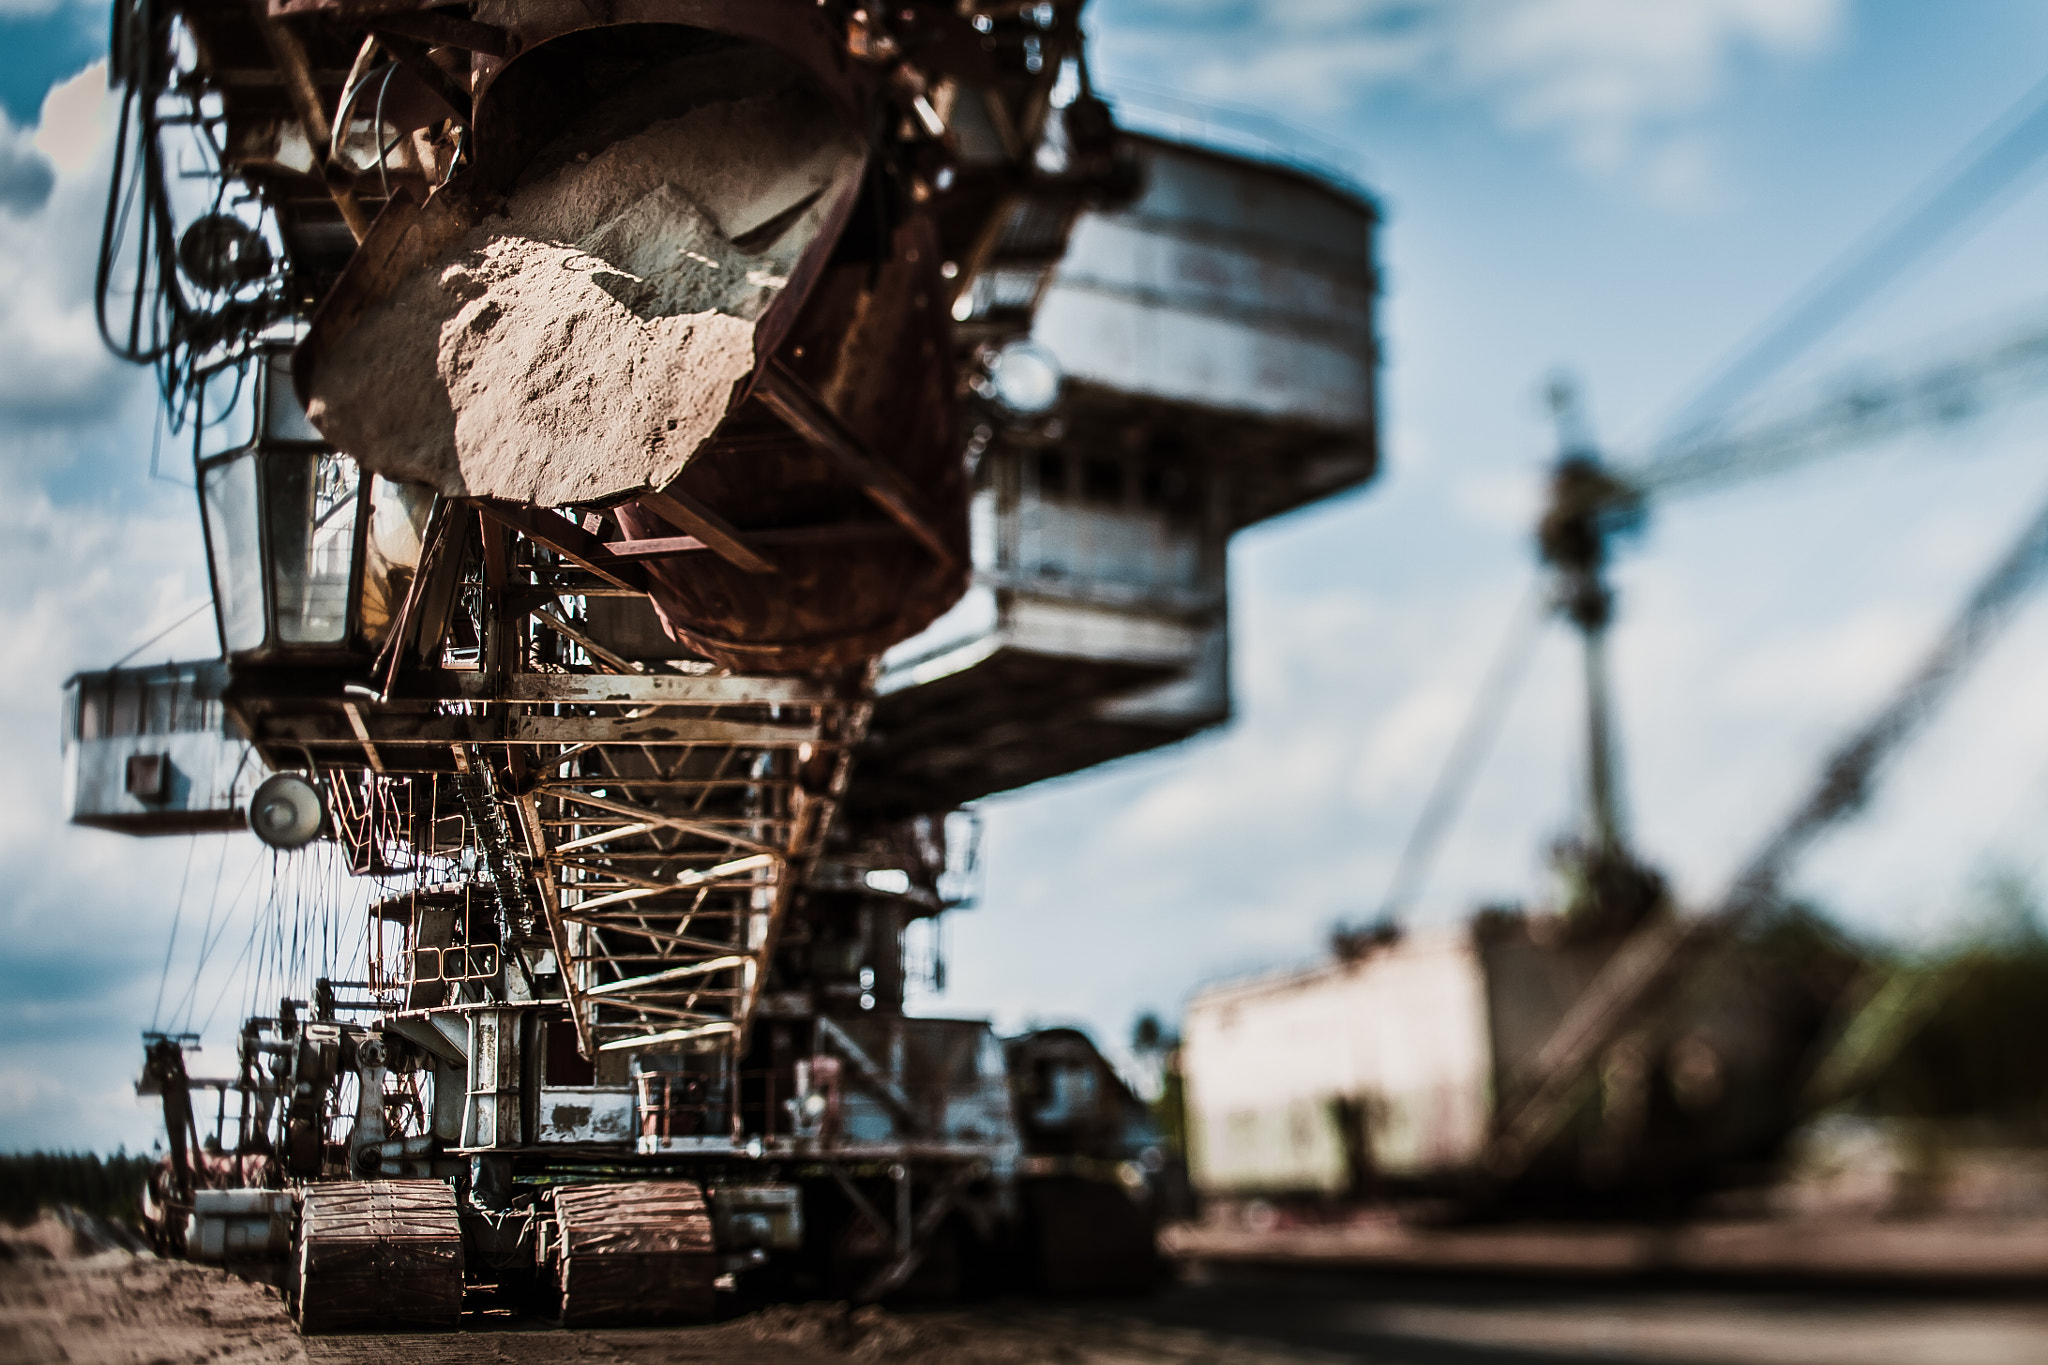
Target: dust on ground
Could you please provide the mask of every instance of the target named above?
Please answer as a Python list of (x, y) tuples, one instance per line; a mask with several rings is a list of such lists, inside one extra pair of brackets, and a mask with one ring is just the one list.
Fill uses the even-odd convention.
[(0, 1241), (0, 1365), (64, 1361), (82, 1365), (677, 1365), (1137, 1365), (1288, 1365), (1343, 1361), (1382, 1365), (1546, 1365), (1595, 1360), (1611, 1365), (2037, 1365), (2048, 1358), (2048, 1312), (2035, 1289), (1999, 1297), (1733, 1290), (1548, 1280), (1200, 1270), (1147, 1301), (1010, 1302), (904, 1312), (830, 1304), (780, 1305), (709, 1326), (570, 1331), (486, 1311), (469, 1314), (460, 1333), (297, 1337), (277, 1292), (211, 1269), (120, 1251), (92, 1251), (63, 1225), (48, 1220)]
[(0, 1365), (65, 1361), (83, 1365), (536, 1365), (796, 1365), (800, 1362), (848, 1362), (858, 1365), (1106, 1365), (1145, 1361), (1184, 1365), (1305, 1365), (1353, 1357), (1233, 1339), (1226, 1333), (1027, 1308), (967, 1309), (905, 1314), (835, 1303), (776, 1306), (722, 1323), (697, 1327), (566, 1331), (514, 1320), (475, 1317), (473, 1329), (454, 1334), (296, 1336), (279, 1293), (217, 1270), (114, 1250), (81, 1257), (28, 1253), (0, 1261)]
[[(84, 1257), (64, 1254), (46, 1220), (37, 1230), (44, 1236), (7, 1239), (6, 1246), (18, 1254), (0, 1263), (0, 1361), (6, 1365), (66, 1361), (89, 1365), (172, 1365), (203, 1361), (218, 1365), (259, 1365), (306, 1360), (277, 1293), (217, 1271), (118, 1250), (101, 1251)], [(35, 1256), (34, 1248), (55, 1249), (60, 1254)]]

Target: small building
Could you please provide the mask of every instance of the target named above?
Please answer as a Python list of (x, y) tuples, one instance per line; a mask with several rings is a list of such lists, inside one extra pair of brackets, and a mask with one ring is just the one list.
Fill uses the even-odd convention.
[(1409, 1180), (1470, 1167), (1488, 1138), (1492, 1104), (1494, 1056), (1485, 965), (1471, 934), (1462, 928), (1413, 933), (1353, 959), (1213, 986), (1198, 992), (1186, 1008), (1181, 1056), (1188, 1111), (1191, 1177), (1197, 1189), (1209, 1196), (1355, 1193), (1382, 1179)]

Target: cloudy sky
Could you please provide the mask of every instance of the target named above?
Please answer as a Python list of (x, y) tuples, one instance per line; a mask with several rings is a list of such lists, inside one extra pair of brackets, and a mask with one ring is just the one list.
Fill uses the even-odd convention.
[[(1372, 488), (1241, 535), (1232, 558), (1237, 719), (1189, 745), (989, 803), (984, 901), (946, 926), (950, 988), (924, 1011), (1083, 1022), (1119, 1039), (1140, 1008), (1172, 1013), (1198, 982), (1314, 957), (1331, 922), (1368, 916), (1496, 643), (1530, 588), (1529, 530), (1551, 441), (1540, 391), (1561, 368), (1579, 376), (1600, 438), (1622, 455), (1654, 441), (1689, 395), (1796, 293), (2023, 99), (2048, 72), (2048, 7), (2019, 0), (1094, 0), (1096, 83), (1139, 113), (1185, 99), (1227, 107), (1218, 124), (1258, 129), (1369, 184), (1385, 206), (1386, 468)], [(227, 976), (270, 875), (246, 837), (144, 842), (62, 824), (56, 723), (62, 678), (130, 651), (205, 599), (196, 510), (171, 443), (153, 479), (150, 381), (103, 355), (88, 313), (108, 135), (99, 0), (0, 0), (0, 564), (20, 586), (0, 604), (8, 666), (0, 678), (0, 1032), (0, 1147), (147, 1145), (156, 1121), (132, 1094), (137, 1032), (153, 1018), (211, 1022), (206, 1056), (224, 1070), (241, 1001)], [(1703, 903), (1785, 808), (1829, 744), (1903, 675), (1967, 587), (2048, 491), (2048, 405), (2018, 403), (1969, 424), (1662, 508), (1624, 563), (1614, 652), (1635, 836), (1689, 900)], [(1810, 860), (1802, 885), (1858, 930), (1916, 943), (1956, 933), (1988, 868), (2048, 874), (2047, 608), (2029, 610), (1890, 779), (1874, 808)], [(1449, 924), (1480, 901), (1543, 899), (1542, 847), (1575, 818), (1576, 658), (1559, 633), (1547, 640), (1413, 919)], [(2048, 197), (2035, 176), (1784, 375), (1781, 401), (1866, 356), (1931, 354), (1934, 340), (2048, 317)], [(212, 647), (204, 623), (173, 633), (141, 658), (192, 657)], [(183, 908), (170, 1000), (157, 1000), (171, 921)], [(217, 941), (212, 970), (182, 1003), (200, 936)]]

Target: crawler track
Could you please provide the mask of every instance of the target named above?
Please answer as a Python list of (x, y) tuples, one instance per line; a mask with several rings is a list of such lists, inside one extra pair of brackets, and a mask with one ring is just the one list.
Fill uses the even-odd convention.
[(453, 1188), (437, 1180), (342, 1183), (312, 1187), (305, 1197), (295, 1302), (301, 1330), (310, 1333), (394, 1327), (453, 1329), (461, 1323), (463, 1285), (462, 1236)]
[(715, 1311), (714, 1281), (718, 1273), (711, 1223), (701, 1187), (689, 1181), (649, 1182), (561, 1189), (554, 1198), (560, 1250), (561, 1319), (566, 1327), (707, 1321)]

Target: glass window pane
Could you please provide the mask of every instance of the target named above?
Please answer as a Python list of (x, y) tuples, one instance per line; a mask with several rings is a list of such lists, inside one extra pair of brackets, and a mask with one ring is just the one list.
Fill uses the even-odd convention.
[(421, 485), (395, 482), (373, 475), (369, 503), (366, 554), (361, 600), (362, 634), (371, 645), (381, 645), (405, 599), (422, 556), (424, 532), (435, 494), (431, 488)]
[(207, 534), (224, 649), (231, 654), (262, 645), (265, 633), (261, 580), (255, 461), (253, 454), (246, 453), (204, 469), (202, 479)]
[(204, 459), (246, 446), (254, 439), (256, 415), (255, 386), (250, 380), (250, 367), (237, 364), (217, 370), (201, 379), (196, 458)]
[(265, 437), (270, 440), (319, 443), (324, 442), (324, 437), (311, 423), (293, 388), (288, 358), (276, 355), (265, 362), (266, 394)]
[(334, 452), (299, 454), (272, 453), (266, 456), (266, 492), (278, 637), (284, 643), (340, 643), (345, 637), (357, 506), (358, 470), (352, 459)]

